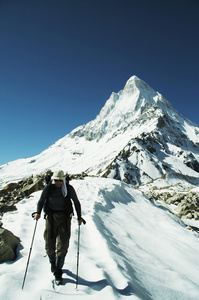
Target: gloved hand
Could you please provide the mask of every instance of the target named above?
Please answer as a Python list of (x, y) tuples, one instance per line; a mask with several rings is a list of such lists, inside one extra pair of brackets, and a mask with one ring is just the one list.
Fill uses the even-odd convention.
[(33, 219), (35, 220), (39, 220), (41, 216), (39, 213), (35, 212), (32, 214)]
[(83, 223), (85, 226), (86, 222), (82, 217), (79, 219), (78, 220), (78, 225), (81, 225)]

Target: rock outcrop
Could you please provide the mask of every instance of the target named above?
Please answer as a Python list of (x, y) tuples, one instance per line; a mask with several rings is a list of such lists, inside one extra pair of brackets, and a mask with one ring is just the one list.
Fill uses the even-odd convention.
[(176, 192), (167, 190), (166, 192), (162, 191), (156, 187), (152, 187), (149, 191), (144, 193), (152, 200), (159, 200), (164, 202), (170, 205), (172, 204), (176, 206), (175, 211), (175, 215), (183, 219), (192, 219), (199, 220), (199, 197), (198, 193), (190, 191)]
[(1, 227), (2, 223), (0, 225), (0, 263), (1, 263), (14, 260), (16, 259), (16, 251), (17, 247), (20, 242), (20, 239), (13, 234), (13, 233), (8, 230)]
[(49, 170), (44, 173), (39, 175), (29, 177), (19, 181), (19, 182), (10, 183), (3, 188), (0, 192), (0, 210), (1, 214), (5, 213), (6, 212), (16, 210), (16, 203), (17, 203), (24, 198), (28, 198), (32, 193), (43, 189), (45, 185), (45, 178), (51, 174), (52, 174), (51, 170)]

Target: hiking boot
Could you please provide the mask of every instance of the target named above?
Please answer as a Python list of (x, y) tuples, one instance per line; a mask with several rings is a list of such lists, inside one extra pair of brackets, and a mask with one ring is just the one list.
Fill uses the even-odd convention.
[(63, 284), (63, 280), (62, 277), (60, 278), (55, 277), (55, 281), (56, 285), (62, 285)]
[(51, 270), (54, 269), (54, 271), (53, 272), (55, 277), (55, 281), (57, 285), (62, 284), (62, 268), (64, 264), (65, 257), (56, 257), (55, 264), (55, 270), (51, 264)]
[(57, 267), (54, 273), (55, 279), (55, 281), (57, 285), (61, 285), (63, 281), (62, 278), (62, 269), (57, 269)]

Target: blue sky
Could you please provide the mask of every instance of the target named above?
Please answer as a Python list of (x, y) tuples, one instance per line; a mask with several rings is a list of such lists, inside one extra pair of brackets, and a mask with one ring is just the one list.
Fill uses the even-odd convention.
[(86, 123), (95, 118), (112, 92), (119, 92), (131, 76), (136, 75), (162, 94), (178, 111), (199, 125), (199, 34), (199, 0), (73, 0), (0, 0), (0, 102), (1, 106), (0, 131), (1, 144), (0, 155), (0, 165), (19, 158), (30, 157), (38, 154), (78, 126)]

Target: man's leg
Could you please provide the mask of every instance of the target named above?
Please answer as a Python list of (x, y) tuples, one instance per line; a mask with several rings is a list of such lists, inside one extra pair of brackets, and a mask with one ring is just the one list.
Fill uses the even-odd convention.
[(57, 240), (57, 249), (56, 268), (54, 274), (56, 279), (61, 280), (62, 280), (62, 270), (64, 263), (65, 257), (68, 251), (69, 246), (69, 242), (71, 233), (71, 219), (69, 218), (68, 217), (66, 221), (59, 226)]
[(56, 257), (55, 253), (56, 245), (56, 234), (53, 230), (52, 232), (52, 221), (50, 217), (47, 217), (46, 220), (44, 235), (45, 245), (46, 252), (49, 258), (49, 261), (51, 265), (51, 271), (52, 273), (55, 271), (56, 265)]

